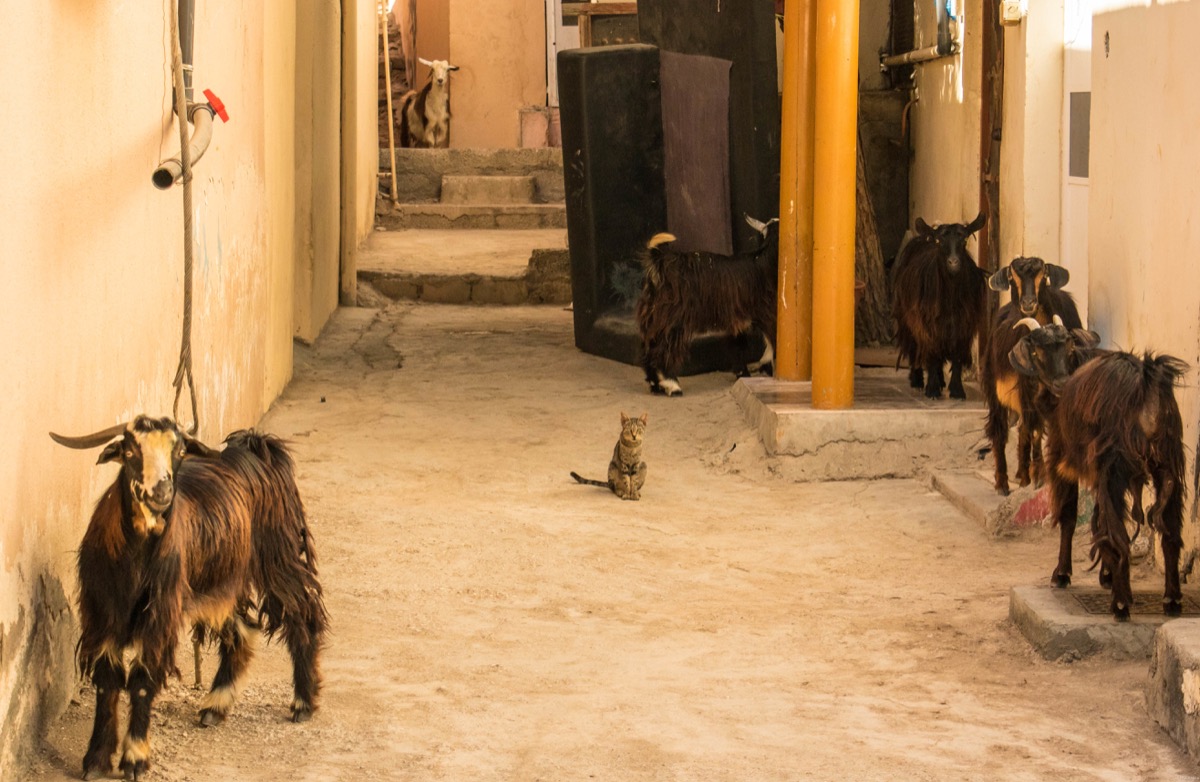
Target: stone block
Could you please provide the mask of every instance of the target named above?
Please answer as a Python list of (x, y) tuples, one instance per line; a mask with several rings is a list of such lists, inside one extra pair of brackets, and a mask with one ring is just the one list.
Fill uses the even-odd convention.
[(1193, 762), (1200, 762), (1200, 619), (1181, 619), (1165, 624), (1155, 637), (1146, 695), (1147, 712), (1191, 758)]

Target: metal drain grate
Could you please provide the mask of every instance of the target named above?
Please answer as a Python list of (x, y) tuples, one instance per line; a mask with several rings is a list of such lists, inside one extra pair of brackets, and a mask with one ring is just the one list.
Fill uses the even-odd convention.
[[(1106, 615), (1111, 613), (1111, 594), (1106, 591), (1091, 591), (1085, 592), (1073, 591), (1072, 594), (1083, 609), (1090, 614)], [(1155, 615), (1162, 616), (1162, 594), (1157, 592), (1135, 592), (1131, 615)], [(1200, 616), (1200, 602), (1195, 597), (1185, 594), (1182, 598), (1182, 615), (1187, 616)]]

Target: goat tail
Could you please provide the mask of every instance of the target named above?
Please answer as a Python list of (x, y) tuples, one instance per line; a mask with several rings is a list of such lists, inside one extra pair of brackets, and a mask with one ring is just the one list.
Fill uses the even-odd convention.
[(570, 474), (578, 483), (605, 488), (611, 488), (610, 482), (602, 481), (584, 478), (575, 472), (573, 470)]
[(1168, 354), (1156, 354), (1148, 350), (1143, 356), (1143, 372), (1146, 385), (1157, 389), (1161, 392), (1173, 393), (1174, 388), (1189, 369), (1189, 365), (1184, 361)]
[(660, 246), (666, 244), (676, 241), (677, 237), (670, 233), (666, 232), (661, 232), (654, 235), (647, 243), (646, 247), (652, 254), (656, 254)]

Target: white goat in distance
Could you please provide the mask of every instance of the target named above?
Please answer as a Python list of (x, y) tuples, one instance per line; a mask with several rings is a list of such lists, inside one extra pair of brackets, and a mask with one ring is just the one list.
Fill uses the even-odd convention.
[(430, 81), (421, 90), (410, 90), (402, 96), (399, 109), (401, 147), (445, 148), (449, 146), (450, 124), (450, 72), (458, 70), (458, 66), (451, 65), (445, 60), (429, 61), (418, 57), (419, 62), (431, 69)]

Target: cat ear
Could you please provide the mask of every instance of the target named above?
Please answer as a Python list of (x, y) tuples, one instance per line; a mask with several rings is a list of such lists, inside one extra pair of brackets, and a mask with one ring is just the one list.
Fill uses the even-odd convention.
[(642, 424), (646, 426), (648, 419), (648, 412), (643, 412), (639, 419)]
[(620, 415), (621, 417), (621, 421), (622, 425), (626, 424), (629, 420), (629, 418), (625, 413), (624, 411), (621, 411)]

